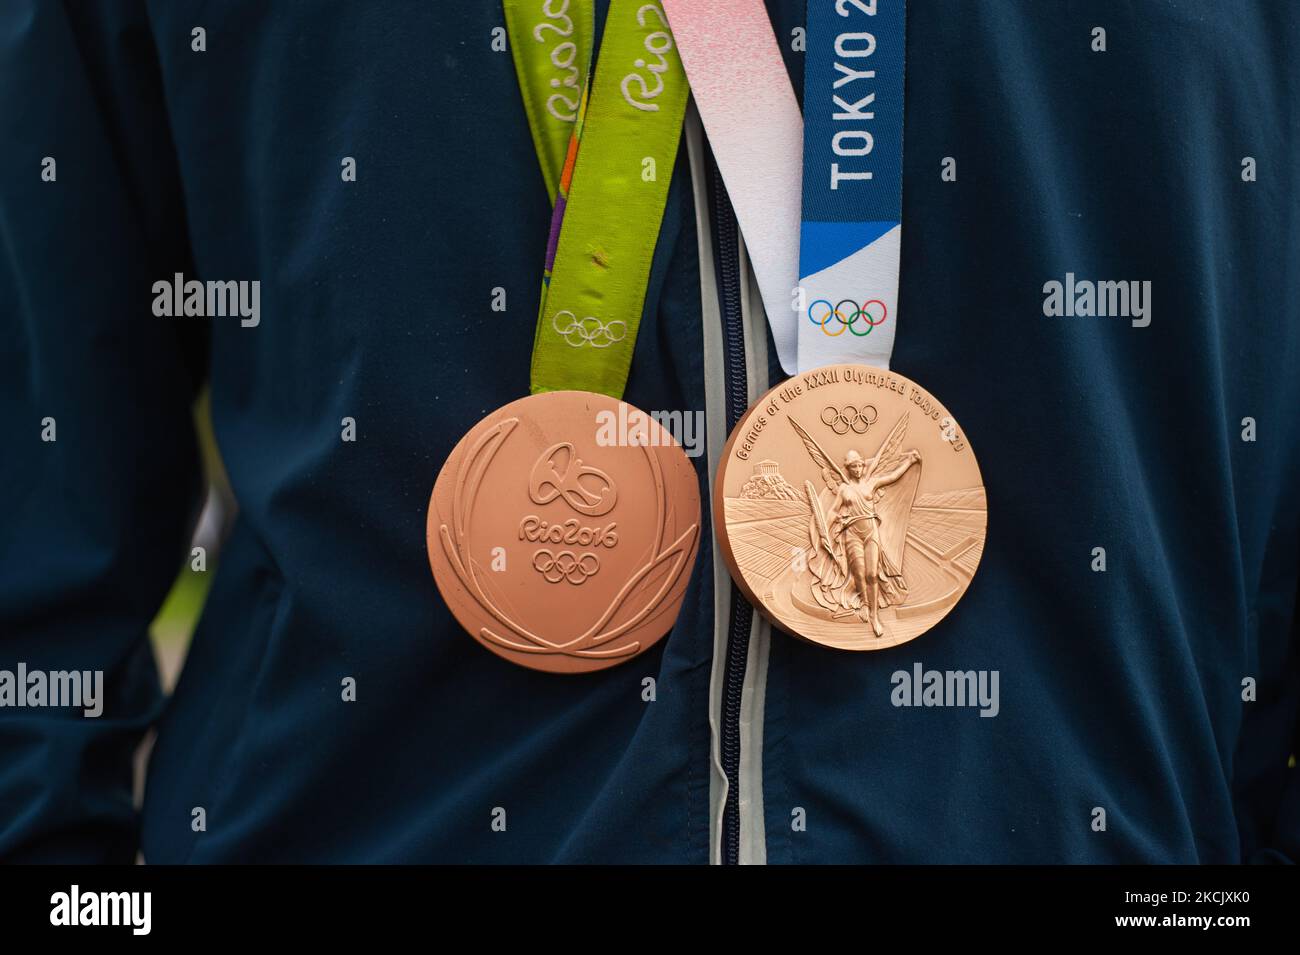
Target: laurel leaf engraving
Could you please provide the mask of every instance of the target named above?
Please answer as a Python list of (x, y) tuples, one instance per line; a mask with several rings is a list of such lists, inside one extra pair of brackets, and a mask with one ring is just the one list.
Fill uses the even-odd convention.
[(698, 525), (692, 525), (667, 549), (635, 573), (619, 592), (614, 601), (592, 630), (603, 627), (614, 617), (642, 579), (664, 564), (668, 564), (668, 571), (663, 582), (652, 599), (644, 604), (639, 612), (621, 624), (591, 637), (586, 646), (597, 646), (618, 636), (637, 624), (659, 606), (660, 601), (672, 586), (684, 567), (694, 539), (698, 532)]

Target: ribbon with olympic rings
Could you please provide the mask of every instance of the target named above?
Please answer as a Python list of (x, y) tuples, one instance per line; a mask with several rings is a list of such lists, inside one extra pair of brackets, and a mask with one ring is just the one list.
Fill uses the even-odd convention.
[[(582, 92), (556, 193), (531, 364), (531, 391), (582, 390), (621, 397), (628, 377), (688, 99), (688, 84), (660, 0), (617, 0), (608, 6), (599, 55)], [(624, 175), (617, 170), (640, 169), (652, 159), (658, 172), (652, 179)], [(541, 3), (543, 15), (570, 9), (569, 0)], [(542, 86), (535, 81), (524, 88), (525, 95), (537, 95)], [(514, 30), (511, 43), (531, 41)]]
[[(763, 0), (662, 0), (674, 25), (700, 114), (748, 245), (782, 368), (791, 373), (848, 361), (888, 368), (897, 324), (901, 214), (905, 0), (807, 0), (803, 111), (800, 115)], [(786, 276), (799, 275), (792, 306), (769, 292)], [(801, 164), (802, 186), (797, 199), (788, 194), (788, 171)], [(800, 217), (797, 250), (791, 249), (789, 221), (797, 209)], [(867, 302), (830, 305), (848, 290), (867, 297)], [(735, 63), (745, 63), (743, 79), (734, 72)], [(802, 150), (790, 145), (794, 136), (802, 136)]]
[[(801, 370), (845, 361), (888, 367), (898, 323), (898, 284), (901, 241), (905, 0), (808, 0), (806, 29), (803, 173), (801, 212), (799, 288), (795, 314), (807, 314), (808, 322), (799, 321), (798, 364)], [(867, 299), (861, 304), (841, 298), (850, 290)]]

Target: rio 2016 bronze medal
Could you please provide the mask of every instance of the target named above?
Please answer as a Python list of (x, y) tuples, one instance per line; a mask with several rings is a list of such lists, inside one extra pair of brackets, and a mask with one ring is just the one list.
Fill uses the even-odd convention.
[(580, 673), (612, 667), (645, 651), (669, 631), (679, 611), (698, 548), (700, 507), (696, 473), (676, 439), (649, 415), (611, 397), (583, 391), (556, 391), (527, 396), (490, 413), (459, 441), (438, 475), (427, 514), (427, 548), (437, 586), (456, 619), (483, 646), (511, 662), (547, 672)]
[(880, 650), (912, 640), (939, 622), (957, 604), (975, 574), (985, 540), (987, 509), (981, 474), (973, 452), (951, 414), (924, 389), (894, 371), (842, 363), (803, 372), (766, 393), (737, 424), (725, 447), (713, 494), (715, 526), (731, 573), (748, 598), (779, 626), (810, 641), (845, 650)]

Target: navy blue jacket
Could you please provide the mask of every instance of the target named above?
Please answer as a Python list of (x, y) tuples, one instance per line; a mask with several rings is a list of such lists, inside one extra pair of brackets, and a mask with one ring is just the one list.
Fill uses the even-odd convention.
[[(562, 679), (508, 665), (463, 634), (436, 592), (425, 553), (425, 512), (438, 468), (461, 434), (486, 412), (525, 393), (549, 209), (508, 53), (492, 49), (499, 3), (5, 0), (0, 26), (0, 668), (104, 669), (110, 692), (99, 720), (59, 711), (0, 710), (0, 859), (28, 860), (272, 861), (641, 862), (1214, 862), (1300, 858), (1300, 792), (1294, 767), (1300, 687), (1296, 626), (1300, 484), (1300, 5), (1176, 0), (1149, 3), (913, 2), (908, 9), (902, 307), (893, 367), (941, 397), (972, 437), (987, 486), (990, 520), (981, 568), (958, 610), (918, 641), (879, 653), (841, 654), (733, 622), (733, 592), (704, 545), (677, 626), (653, 652), (604, 673)], [(744, 369), (709, 345), (720, 243), (728, 212), (703, 156), (683, 146), (675, 169), (626, 397), (642, 408), (706, 411), (712, 384), (776, 382), (774, 366)], [(163, 700), (145, 632), (186, 554), (201, 483), (190, 405), (207, 382), (217, 439), (240, 510), (175, 694)], [(261, 282), (261, 321), (155, 317), (151, 285), (174, 275)], [(1001, 712), (893, 706), (890, 674), (913, 667), (999, 671)], [(1044, 316), (1043, 285), (1077, 277), (1152, 282), (1152, 322)], [(142, 810), (132, 809), (131, 752), (151, 724), (157, 731)], [(803, 54), (790, 48), (802, 3), (769, 4), (797, 90)], [(339, 440), (343, 417), (356, 419), (357, 442)], [(57, 159), (57, 181), (41, 181), (42, 158)], [(57, 442), (40, 440), (44, 417), (57, 419)], [(206, 29), (206, 53), (191, 50), (192, 28)], [(357, 160), (357, 181), (340, 178), (345, 156)], [(707, 456), (695, 460), (707, 501)]]

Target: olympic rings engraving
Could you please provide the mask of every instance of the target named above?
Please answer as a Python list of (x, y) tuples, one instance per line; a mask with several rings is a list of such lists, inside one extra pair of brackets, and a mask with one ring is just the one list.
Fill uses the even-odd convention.
[[(864, 337), (870, 334), (872, 329), (882, 324), (886, 320), (888, 313), (886, 305), (880, 300), (874, 299), (863, 302), (860, 307), (851, 299), (842, 300), (833, 307), (827, 299), (818, 299), (808, 305), (807, 314), (812, 323), (821, 327), (823, 333), (831, 337), (842, 335), (846, 328), (855, 336)], [(866, 331), (858, 331), (856, 326), (859, 319), (864, 321)], [(831, 331), (828, 327), (833, 317), (838, 324), (837, 330)], [(873, 311), (878, 311), (879, 317), (873, 316)], [(873, 310), (871, 306), (879, 306)]]
[(624, 340), (627, 332), (626, 323), (622, 320), (612, 320), (606, 323), (590, 315), (580, 320), (570, 310), (561, 310), (552, 317), (552, 327), (571, 347), (578, 348), (589, 346), (595, 348), (604, 348)]
[(821, 411), (820, 420), (837, 435), (847, 434), (850, 430), (859, 435), (864, 434), (877, 419), (877, 411), (873, 405), (865, 405), (860, 408), (853, 405), (847, 405), (842, 408), (827, 406)]
[(532, 565), (549, 583), (558, 583), (565, 580), (574, 585), (580, 585), (599, 571), (599, 558), (593, 553), (587, 552), (579, 556), (567, 549), (554, 554), (548, 548), (542, 548), (533, 555)]

